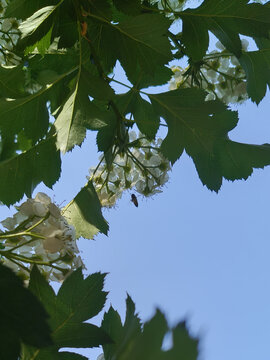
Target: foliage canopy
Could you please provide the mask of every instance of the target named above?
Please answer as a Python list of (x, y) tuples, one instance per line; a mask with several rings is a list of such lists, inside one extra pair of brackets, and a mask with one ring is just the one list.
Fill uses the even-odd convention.
[[(270, 164), (270, 144), (256, 145), (236, 142), (229, 139), (229, 132), (238, 125), (238, 113), (229, 106), (233, 102), (241, 102), (249, 98), (259, 105), (270, 83), (270, 2), (239, 0), (204, 0), (191, 9), (189, 0), (81, 0), (10, 0), (2, 2), (0, 61), (0, 202), (9, 206), (22, 199), (24, 195), (30, 198), (34, 189), (42, 182), (51, 188), (61, 176), (61, 156), (82, 144), (89, 130), (97, 133), (96, 140), (101, 159), (86, 184), (61, 212), (66, 220), (75, 227), (77, 238), (81, 236), (91, 239), (98, 231), (108, 234), (108, 225), (102, 214), (102, 206), (113, 206), (124, 190), (136, 187), (136, 191), (146, 196), (159, 192), (172, 165), (180, 158), (184, 151), (192, 158), (201, 181), (208, 189), (218, 192), (224, 180), (248, 179), (254, 168), (263, 168)], [(32, 307), (32, 311), (41, 310), (36, 322), (30, 323), (38, 331), (32, 335), (30, 327), (24, 333), (9, 320), (9, 312), (5, 319), (16, 343), (12, 353), (6, 353), (5, 359), (17, 359), (22, 341), (21, 359), (84, 359), (81, 355), (57, 351), (63, 347), (90, 347), (103, 345), (105, 360), (146, 359), (196, 359), (198, 354), (197, 341), (189, 336), (184, 323), (179, 324), (172, 330), (174, 346), (168, 351), (162, 351), (162, 342), (169, 329), (164, 316), (160, 311), (142, 328), (131, 299), (127, 297), (127, 313), (124, 325), (113, 307), (106, 313), (101, 328), (84, 322), (102, 310), (106, 297), (102, 290), (104, 275), (95, 274), (83, 279), (80, 268), (66, 278), (57, 296), (34, 264), (50, 267), (53, 263), (25, 257), (13, 251), (22, 247), (22, 242), (44, 241), (49, 250), (56, 235), (48, 235), (42, 226), (56, 220), (67, 226), (50, 202), (44, 198), (30, 202), (19, 210), (27, 217), (11, 226), (11, 220), (5, 223), (8, 230), (0, 238), (5, 240), (0, 248), (0, 255), (7, 258), (17, 266), (20, 261), (30, 264), (31, 269), (25, 267), (24, 271), (31, 273), (28, 291), (10, 271), (0, 264), (0, 285), (6, 296), (17, 296)], [(153, 93), (151, 87), (171, 82), (170, 91)], [(121, 64), (129, 83), (123, 83), (115, 71), (116, 64)], [(209, 49), (209, 39), (215, 36), (219, 41), (217, 49)], [(251, 52), (243, 45), (247, 36), (254, 44)], [(126, 92), (116, 94), (114, 84), (121, 84), (126, 88)], [(167, 127), (167, 134), (158, 139), (161, 127)], [(15, 284), (11, 291), (6, 287), (7, 281)], [(24, 211), (31, 205), (33, 212), (31, 216)], [(12, 249), (8, 241), (11, 237), (14, 241)], [(18, 317), (24, 318), (25, 314), (18, 311)], [(72, 261), (62, 255), (61, 261)], [(1, 298), (1, 309), (7, 303)], [(49, 314), (49, 327), (45, 320)]]

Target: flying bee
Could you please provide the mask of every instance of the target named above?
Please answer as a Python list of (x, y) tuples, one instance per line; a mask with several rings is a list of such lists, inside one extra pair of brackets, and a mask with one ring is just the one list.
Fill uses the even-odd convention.
[(131, 194), (131, 200), (136, 207), (138, 207), (138, 202), (137, 198), (135, 194)]

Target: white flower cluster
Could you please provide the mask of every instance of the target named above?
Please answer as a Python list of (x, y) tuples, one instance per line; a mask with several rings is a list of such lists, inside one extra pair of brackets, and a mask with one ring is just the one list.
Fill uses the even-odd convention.
[[(195, 86), (202, 88), (208, 92), (207, 100), (219, 99), (227, 104), (232, 103), (240, 103), (248, 99), (246, 87), (246, 78), (244, 70), (240, 65), (236, 57), (228, 53), (220, 42), (216, 42), (216, 46), (219, 51), (213, 51), (207, 54), (200, 65), (196, 72), (192, 70), (190, 65), (184, 69), (178, 66), (172, 68), (174, 75), (169, 85), (170, 90)], [(247, 50), (249, 44), (247, 40), (243, 38), (242, 43), (243, 50)]]
[(135, 131), (130, 131), (129, 136), (130, 146), (124, 154), (117, 154), (109, 171), (104, 158), (102, 158), (98, 168), (90, 168), (90, 178), (94, 184), (102, 206), (106, 207), (110, 207), (114, 206), (116, 202), (122, 195), (123, 191), (134, 188), (140, 194), (146, 196), (150, 196), (155, 194), (161, 192), (161, 188), (169, 179), (168, 171), (171, 170), (169, 161), (163, 157), (159, 150), (162, 140), (152, 141), (147, 140), (141, 133), (137, 135)]
[(67, 273), (83, 265), (81, 258), (75, 254), (79, 253), (76, 243), (75, 229), (66, 220), (61, 214), (60, 210), (45, 193), (38, 193), (34, 199), (29, 199), (16, 209), (19, 211), (12, 217), (9, 217), (0, 223), (9, 231), (0, 235), (2, 248), (0, 261), (4, 264), (10, 267), (16, 272), (27, 278), (29, 275), (29, 270), (34, 262), (37, 264), (41, 272), (49, 279), (53, 281), (62, 281)]
[(19, 38), (20, 34), (18, 30), (19, 22), (16, 18), (3, 18), (4, 13), (8, 3), (4, 0), (0, 0), (0, 12), (1, 16), (0, 23), (0, 64), (10, 66), (19, 64), (22, 59), (13, 52), (14, 48)]

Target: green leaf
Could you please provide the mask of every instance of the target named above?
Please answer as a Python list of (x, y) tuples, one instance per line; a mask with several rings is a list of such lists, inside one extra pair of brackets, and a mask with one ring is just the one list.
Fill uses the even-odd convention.
[(73, 200), (63, 209), (63, 214), (70, 223), (75, 227), (76, 231), (76, 236), (79, 237), (81, 236), (85, 238), (90, 239), (100, 231), (105, 234), (107, 234), (109, 228), (107, 222), (102, 216), (101, 207), (98, 197), (94, 188), (90, 180), (87, 185), (83, 187)]
[(247, 78), (247, 91), (250, 98), (258, 104), (262, 100), (266, 93), (267, 85), (270, 86), (270, 45), (269, 47), (257, 51), (247, 52), (243, 53), (241, 57), (238, 59), (246, 74)]
[(223, 124), (222, 120), (219, 125), (216, 120), (211, 115), (226, 111), (226, 106), (222, 103), (218, 101), (211, 101), (205, 102), (206, 93), (199, 89), (191, 88), (193, 89), (180, 89), (159, 94), (148, 94), (156, 112), (159, 116), (164, 117), (168, 125), (168, 132), (167, 136), (163, 142), (161, 148), (163, 153), (170, 161), (175, 162), (181, 155), (189, 140), (193, 138), (202, 148), (205, 148), (205, 139), (199, 138), (203, 135), (207, 137), (206, 133), (210, 131), (210, 139), (214, 135), (218, 136), (220, 132), (224, 134), (236, 126), (237, 120), (234, 113), (228, 111), (227, 114), (231, 115), (231, 119)]
[(105, 20), (110, 21), (112, 18), (112, 12), (111, 1), (109, 0), (89, 0), (91, 1), (84, 2), (84, 9), (91, 17), (91, 14), (94, 15), (94, 18), (101, 18)]
[[(83, 66), (84, 58), (90, 58), (88, 51), (88, 45), (85, 41), (80, 44), (80, 49), (78, 71), (77, 75), (73, 80), (74, 84), (68, 99), (65, 102), (61, 110), (57, 115), (55, 125), (57, 132), (57, 147), (64, 153), (71, 150), (76, 145), (81, 145), (86, 135), (86, 128), (94, 128), (98, 122), (102, 123), (102, 112), (90, 101), (89, 96), (94, 96), (98, 99), (100, 98), (109, 100), (114, 97), (114, 92), (107, 82), (102, 79), (95, 76)], [(97, 118), (100, 116), (100, 120)]]
[(102, 328), (109, 334), (113, 341), (112, 344), (103, 345), (104, 354), (106, 360), (138, 360), (136, 359), (145, 360), (153, 359), (158, 360), (176, 360), (180, 359), (191, 360), (196, 360), (198, 356), (198, 341), (190, 336), (185, 326), (185, 323), (179, 323), (176, 327), (172, 329), (173, 339), (173, 345), (171, 349), (163, 352), (162, 347), (164, 337), (169, 330), (166, 320), (163, 314), (158, 309), (152, 319), (145, 323), (142, 328), (138, 317), (135, 313), (135, 307), (129, 295), (127, 301), (127, 311), (124, 325), (122, 325), (119, 314), (111, 307), (107, 313), (105, 313), (102, 323)]
[(57, 295), (56, 294), (35, 266), (31, 273), (29, 288), (40, 300), (44, 305), (50, 316), (49, 324), (52, 330), (52, 337), (54, 345), (46, 349), (40, 349), (24, 347), (24, 360), (30, 359), (31, 354), (35, 354), (35, 359), (38, 360), (48, 359), (53, 360), (76, 359), (81, 360), (85, 358), (77, 354), (70, 353), (66, 353), (66, 358), (59, 350), (63, 347), (89, 347), (98, 346), (110, 342), (111, 340), (104, 330), (94, 325), (85, 322), (100, 312), (104, 305), (106, 298), (106, 293), (102, 291), (104, 279), (104, 275), (99, 273), (91, 275), (84, 279), (83, 278), (81, 269), (76, 270), (67, 277), (60, 289)]
[(17, 360), (20, 353), (20, 342), (23, 342), (33, 346), (42, 347), (47, 346), (52, 344), (49, 327), (47, 323), (48, 315), (43, 307), (36, 297), (25, 287), (22, 280), (18, 277), (8, 268), (0, 264), (0, 291), (1, 295), (0, 300), (0, 314), (1, 318), (0, 327), (1, 340), (0, 355), (0, 359), (11, 360)]
[(40, 9), (50, 5), (54, 5), (57, 4), (58, 0), (38, 0), (34, 1), (24, 0), (10, 0), (9, 3), (5, 13), (5, 17), (15, 17), (19, 19), (25, 19), (29, 17), (34, 13)]
[(187, 54), (195, 60), (200, 60), (204, 55), (208, 47), (208, 31), (210, 30), (221, 42), (227, 49), (239, 57), (241, 56), (241, 42), (238, 34), (254, 37), (263, 37), (268, 38), (268, 33), (270, 29), (270, 8), (259, 4), (247, 4), (249, 0), (222, 0), (217, 2), (216, 0), (205, 0), (200, 7), (193, 9), (188, 9), (180, 13), (183, 23), (183, 31), (182, 40), (187, 49)]
[(100, 129), (97, 134), (96, 141), (98, 149), (98, 151), (103, 151), (105, 154), (114, 144), (116, 139), (117, 129), (117, 125), (116, 121), (113, 121), (112, 124), (110, 124)]
[[(84, 356), (80, 355), (80, 354), (63, 351), (59, 352), (56, 350), (51, 348), (47, 349), (45, 347), (38, 355), (38, 360), (90, 360)], [(22, 360), (29, 360), (33, 354), (33, 352), (28, 348), (23, 347), (24, 352), (22, 356)]]
[(121, 351), (124, 351), (125, 346), (128, 346), (130, 341), (132, 343), (141, 333), (141, 325), (140, 320), (135, 312), (135, 306), (132, 300), (128, 294), (126, 301), (126, 317), (124, 325), (122, 325), (121, 319), (118, 313), (111, 306), (108, 312), (104, 314), (104, 317), (102, 323), (102, 327), (109, 335), (112, 339), (114, 343), (104, 345), (103, 348), (106, 360), (112, 359), (120, 355)]
[(26, 136), (35, 142), (43, 137), (48, 128), (49, 122), (49, 115), (46, 103), (48, 90), (43, 88), (42, 90), (32, 95), (15, 99), (3, 98), (0, 99), (0, 130), (4, 133), (13, 134), (17, 134), (24, 129)]
[(42, 38), (32, 45), (26, 48), (24, 52), (26, 56), (27, 55), (30, 54), (35, 51), (36, 48), (40, 54), (44, 56), (46, 52), (51, 44), (52, 27), (43, 38)]
[[(73, 311), (73, 319), (77, 321), (84, 321), (97, 315), (102, 309), (106, 300), (107, 292), (102, 291), (104, 284), (105, 274), (96, 273), (84, 279), (81, 271), (75, 271), (68, 277), (61, 287), (58, 293), (57, 298), (57, 304), (58, 302), (60, 307), (62, 302), (68, 305), (69, 309)], [(71, 298), (70, 294), (73, 294)]]
[(132, 17), (127, 20), (121, 21), (118, 25), (114, 25), (105, 21), (100, 23), (88, 21), (88, 32), (98, 56), (102, 59), (106, 71), (109, 71), (114, 65), (118, 58), (126, 73), (128, 78), (132, 83), (137, 84), (138, 73), (145, 74), (149, 77), (155, 78), (157, 71), (172, 59), (171, 46), (166, 34), (170, 25), (170, 21), (166, 18), (160, 15), (145, 14)]
[(268, 165), (270, 165), (270, 144), (257, 145), (245, 144), (231, 141), (227, 140), (222, 144), (220, 144), (221, 149), (220, 154), (220, 161), (222, 168), (223, 175), (227, 180), (246, 179), (252, 174), (254, 168), (263, 168)]
[(141, 1), (139, 0), (113, 0), (113, 3), (116, 8), (120, 11), (126, 14), (131, 15), (138, 15), (141, 11)]
[(60, 169), (61, 164), (59, 151), (57, 151), (54, 138), (50, 138), (42, 141), (27, 151), (10, 159), (0, 162), (1, 181), (0, 184), (0, 199), (5, 205), (10, 205), (20, 200), (25, 193), (29, 198), (36, 186), (42, 181), (46, 186), (51, 187), (58, 179), (60, 175), (61, 167)]
[(150, 103), (143, 99), (137, 91), (132, 89), (125, 94), (118, 95), (117, 104), (121, 110), (123, 116), (124, 116), (130, 113), (132, 114), (137, 125), (140, 131), (144, 134), (150, 139), (154, 139), (159, 127), (159, 122), (160, 124), (159, 118), (154, 111)]
[(24, 93), (24, 89), (25, 75), (21, 65), (12, 68), (8, 67), (0, 66), (0, 95), (1, 97), (12, 98), (16, 98), (25, 95)]
[(181, 89), (159, 94), (151, 94), (149, 96), (156, 112), (160, 116), (164, 118), (168, 125), (168, 133), (161, 146), (161, 151), (170, 161), (175, 162), (181, 155), (184, 149), (194, 162), (199, 176), (203, 184), (207, 186), (210, 190), (218, 191), (221, 186), (223, 177), (229, 180), (246, 179), (253, 172), (253, 168), (262, 168), (270, 163), (270, 146), (267, 144), (261, 146), (257, 145), (242, 144), (229, 140), (227, 133), (237, 125), (237, 113), (226, 110), (226, 108), (220, 101), (204, 101), (205, 94), (202, 90), (194, 89)]
[(173, 345), (171, 349), (165, 352), (164, 359), (169, 360), (181, 359), (190, 360), (196, 360), (198, 357), (198, 340), (190, 336), (188, 331), (186, 327), (186, 322), (180, 322), (172, 331), (173, 341)]
[[(62, 352), (58, 353), (58, 360), (89, 360), (89, 359), (82, 355), (76, 353), (66, 352)], [(47, 358), (49, 357), (45, 358), (43, 359), (45, 360), (49, 359)]]

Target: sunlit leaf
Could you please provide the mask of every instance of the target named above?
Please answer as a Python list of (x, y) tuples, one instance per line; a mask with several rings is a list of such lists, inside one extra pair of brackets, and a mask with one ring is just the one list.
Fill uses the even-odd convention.
[(101, 206), (98, 197), (94, 188), (90, 180), (87, 185), (83, 187), (73, 200), (63, 209), (63, 214), (71, 224), (75, 227), (76, 231), (76, 236), (79, 237), (81, 236), (85, 238), (90, 239), (100, 231), (107, 234), (109, 228), (107, 222), (103, 217), (101, 211)]

